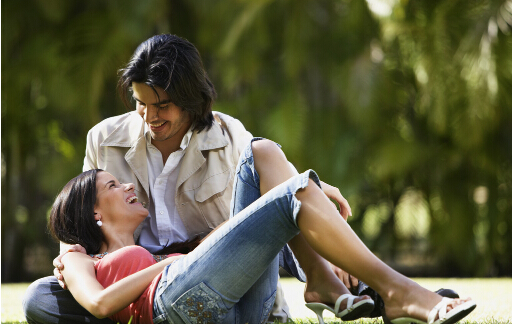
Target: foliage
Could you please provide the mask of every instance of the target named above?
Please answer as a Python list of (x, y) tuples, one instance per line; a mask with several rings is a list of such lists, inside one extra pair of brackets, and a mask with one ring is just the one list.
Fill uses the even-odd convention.
[(340, 188), (355, 212), (350, 224), (377, 255), (398, 267), (416, 265), (425, 271), (417, 274), (460, 275), (512, 275), (512, 198), (512, 71), (512, 0), (459, 1), (351, 0), (162, 1), (125, 1), (5, 0), (2, 5), (2, 281), (28, 280), (51, 272), (51, 259), (57, 251), (45, 231), (46, 216), (56, 192), (81, 169), (86, 131), (101, 119), (125, 112), (115, 92), (116, 74), (140, 42), (155, 34), (171, 32), (187, 38), (197, 46), (220, 95), (214, 108), (239, 118), (253, 134), (277, 140), (298, 169), (314, 168), (325, 181)]

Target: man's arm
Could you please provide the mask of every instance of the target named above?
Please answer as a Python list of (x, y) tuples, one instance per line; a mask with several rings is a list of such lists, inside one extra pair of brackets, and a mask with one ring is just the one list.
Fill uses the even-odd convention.
[(84, 160), (83, 168), (82, 171), (87, 171), (93, 169), (98, 169), (97, 152), (95, 140), (98, 140), (93, 137), (93, 129), (90, 129), (87, 136), (86, 147), (86, 154)]

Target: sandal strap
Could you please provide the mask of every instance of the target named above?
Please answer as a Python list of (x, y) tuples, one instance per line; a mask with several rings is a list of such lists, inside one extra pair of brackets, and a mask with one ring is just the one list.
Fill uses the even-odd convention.
[(349, 309), (353, 304), (354, 300), (356, 297), (356, 296), (349, 294), (344, 294), (340, 296), (339, 296), (335, 303), (335, 305), (334, 310), (336, 315), (339, 314), (340, 310), (340, 308), (339, 310), (342, 301), (346, 299), (348, 299), (347, 301), (347, 305), (346, 309)]
[(431, 310), (428, 316), (428, 319), (427, 323), (430, 324), (434, 323), (436, 319), (437, 315), (439, 315), (439, 320), (441, 320), (445, 319), (446, 315), (446, 309), (448, 305), (448, 304), (452, 299), (444, 297), (443, 297), (441, 301)]

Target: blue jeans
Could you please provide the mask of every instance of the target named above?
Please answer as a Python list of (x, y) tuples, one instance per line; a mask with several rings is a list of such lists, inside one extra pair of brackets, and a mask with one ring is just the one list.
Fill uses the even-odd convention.
[(319, 186), (319, 180), (315, 172), (311, 170), (292, 178), (260, 197), (259, 177), (255, 169), (251, 145), (241, 155), (236, 171), (231, 209), (231, 219), (218, 229), (192, 252), (168, 266), (164, 270), (155, 295), (154, 306), (154, 323), (264, 323), (268, 317), (275, 299), (280, 255), (287, 242), (300, 232), (295, 219), (302, 203), (294, 196), (299, 189), (307, 187), (309, 178), (313, 179)]

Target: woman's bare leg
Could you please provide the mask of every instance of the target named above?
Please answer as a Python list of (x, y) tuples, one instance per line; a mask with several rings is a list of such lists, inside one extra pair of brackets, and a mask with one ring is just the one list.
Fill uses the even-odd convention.
[[(375, 256), (364, 244), (351, 229), (346, 222), (340, 220), (339, 214), (330, 201), (316, 184), (310, 179), (310, 185), (296, 194), (297, 199), (301, 201), (302, 205), (297, 218), (297, 222), (302, 234), (312, 248), (325, 258), (341, 268), (355, 275), (377, 291), (384, 301), (386, 316), (391, 319), (406, 316), (426, 321), (430, 310), (442, 300), (441, 296), (422, 287), (416, 283), (392, 269)], [(459, 299), (452, 302), (447, 311), (465, 301)]]
[[(350, 294), (350, 292), (339, 278), (335, 274), (332, 269), (331, 264), (312, 249), (301, 233), (288, 243), (306, 275), (307, 280), (305, 289), (304, 298), (306, 302), (321, 302), (332, 305), (341, 294)], [(291, 167), (284, 154), (274, 143), (268, 140), (260, 140), (252, 143), (253, 147), (253, 153), (255, 164), (260, 180), (260, 190), (262, 195), (277, 186), (298, 173)], [(341, 305), (342, 310), (346, 307), (346, 299)], [(369, 299), (371, 297), (365, 296), (355, 300)]]
[[(315, 183), (310, 180), (310, 185), (295, 195), (302, 203), (297, 219), (301, 234), (298, 241), (291, 242), (292, 249), (303, 245), (305, 240), (310, 247), (324, 258), (346, 271), (355, 275), (377, 291), (384, 299), (386, 315), (391, 319), (403, 316), (408, 316), (427, 321), (429, 311), (440, 301), (442, 297), (420, 286), (411, 280), (395, 271), (380, 260), (369, 250), (340, 216), (333, 204)], [(253, 150), (256, 169), (260, 177), (260, 190), (264, 193), (295, 174), (281, 150), (265, 141), (253, 142)], [(312, 271), (309, 267), (315, 268), (315, 263), (306, 261), (305, 270)], [(463, 301), (455, 299), (449, 308), (454, 307)], [(310, 259), (322, 264), (314, 253)], [(311, 254), (309, 250), (301, 250), (301, 254)]]

